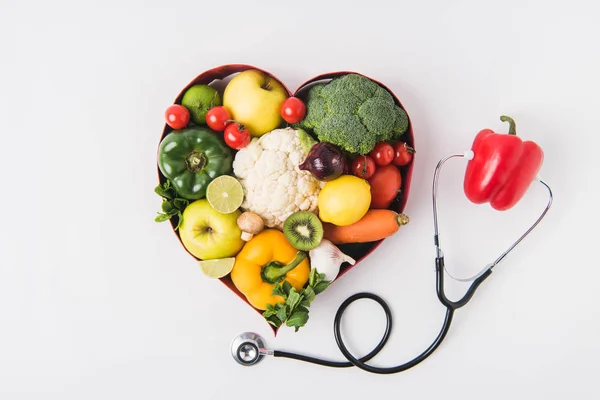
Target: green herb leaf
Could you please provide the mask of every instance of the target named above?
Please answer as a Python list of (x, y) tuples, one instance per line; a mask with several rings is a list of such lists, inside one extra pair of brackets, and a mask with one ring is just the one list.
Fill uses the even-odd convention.
[(262, 315), (266, 318), (270, 317), (276, 314), (276, 310), (273, 305), (269, 304), (268, 303), (265, 311), (264, 311)]
[(321, 281), (315, 286), (314, 291), (316, 295), (317, 295), (326, 290), (330, 283), (329, 281)]
[(171, 216), (167, 214), (162, 213), (158, 213), (158, 214), (155, 218), (155, 222), (163, 222), (167, 221), (171, 219)]
[(294, 327), (296, 332), (300, 329), (298, 328), (305, 326), (305, 325), (308, 320), (309, 313), (304, 309), (300, 309), (295, 311), (294, 311), (291, 316), (287, 319), (286, 324), (289, 327)]
[(178, 209), (183, 211), (189, 204), (189, 201), (185, 199), (180, 198), (176, 198), (174, 199), (173, 200), (173, 206)]
[(269, 316), (271, 317), (266, 318), (268, 323), (269, 323), (277, 328), (279, 328), (283, 322), (278, 319), (278, 318), (274, 316)]
[(292, 288), (292, 286), (288, 281), (284, 281), (282, 284), (283, 291), (284, 291), (286, 295), (290, 295), (289, 294)]
[(303, 301), (308, 303), (309, 306), (315, 298), (316, 296), (316, 294), (313, 288), (314, 287), (308, 286), (307, 287), (303, 289), (303, 297), (304, 297)]
[(278, 319), (282, 322), (284, 322), (287, 320), (288, 314), (285, 306), (281, 304), (277, 304), (277, 311), (276, 315)]
[(174, 209), (173, 204), (169, 201), (163, 201), (161, 205), (162, 210), (163, 212), (168, 214)]
[(284, 291), (279, 283), (275, 284), (273, 289), (272, 294), (276, 296), (280, 296), (285, 298), (287, 295)]
[(311, 268), (309, 275), (309, 286), (315, 287), (316, 274), (317, 272), (315, 268)]
[(302, 299), (302, 296), (297, 292), (295, 288), (292, 287), (290, 291), (286, 300), (286, 305), (289, 309), (292, 313), (298, 305)]
[(177, 230), (178, 230), (183, 221), (183, 217), (181, 213), (182, 212), (178, 212), (177, 214), (178, 218), (178, 222), (174, 229)]

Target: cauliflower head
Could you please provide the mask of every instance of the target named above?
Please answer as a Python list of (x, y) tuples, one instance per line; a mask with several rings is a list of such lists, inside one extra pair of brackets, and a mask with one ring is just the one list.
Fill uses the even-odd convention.
[(244, 192), (244, 200), (241, 208), (246, 211), (251, 211), (261, 216), (268, 227), (282, 229), (284, 222), (289, 215), (299, 211), (314, 211), (317, 207), (318, 194), (325, 183), (318, 180), (308, 171), (302, 171), (298, 167), (304, 160), (313, 141), (305, 131), (288, 128), (283, 128), (274, 130), (258, 138), (254, 138), (247, 146), (239, 150), (235, 156), (233, 163), (233, 172), (242, 185)]

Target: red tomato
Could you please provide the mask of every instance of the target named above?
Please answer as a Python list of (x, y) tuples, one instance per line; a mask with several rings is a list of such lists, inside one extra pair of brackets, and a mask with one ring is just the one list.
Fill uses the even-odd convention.
[(171, 128), (176, 129), (181, 129), (186, 127), (189, 121), (190, 117), (189, 111), (183, 106), (178, 104), (174, 104), (169, 106), (165, 112), (165, 118), (166, 122)]
[(227, 125), (224, 132), (224, 139), (227, 145), (232, 148), (237, 150), (242, 148), (246, 146), (251, 140), (250, 134), (247, 129), (242, 125), (236, 122)]
[(355, 176), (365, 179), (369, 179), (374, 173), (376, 169), (376, 166), (374, 161), (370, 156), (365, 155), (359, 156), (352, 162), (351, 171)]
[(300, 122), (304, 117), (306, 113), (306, 108), (304, 103), (299, 98), (295, 97), (288, 97), (283, 103), (280, 110), (281, 117), (288, 123), (293, 124)]
[(206, 122), (208, 126), (212, 129), (216, 131), (224, 131), (226, 127), (231, 121), (231, 115), (225, 107), (221, 106), (217, 106), (208, 110), (206, 117)]
[(409, 164), (412, 160), (415, 150), (406, 143), (404, 142), (399, 142), (393, 145), (395, 154), (393, 161), (392, 161), (394, 165), (399, 166), (404, 166)]
[(392, 202), (398, 195), (402, 186), (402, 177), (397, 167), (393, 165), (387, 165), (377, 169), (373, 175), (368, 181), (371, 187), (371, 195), (372, 199), (370, 208), (375, 209), (385, 209), (389, 207)]
[(373, 159), (378, 166), (383, 166), (391, 164), (394, 158), (395, 153), (393, 147), (389, 144), (385, 142), (381, 142), (376, 144), (374, 148), (369, 154)]

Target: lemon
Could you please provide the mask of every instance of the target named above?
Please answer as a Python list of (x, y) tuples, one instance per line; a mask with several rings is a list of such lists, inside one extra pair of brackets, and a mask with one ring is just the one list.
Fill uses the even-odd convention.
[(320, 192), (317, 201), (319, 212), (319, 218), (324, 222), (328, 222), (338, 226), (345, 226), (350, 225), (360, 220), (366, 213), (370, 207), (371, 197), (370, 186), (367, 181), (358, 177), (351, 175), (343, 175), (332, 181), (327, 182)]
[(199, 261), (200, 268), (205, 275), (211, 278), (221, 278), (225, 276), (231, 272), (233, 268), (235, 261), (234, 257), (227, 258), (208, 260)]
[(222, 214), (228, 214), (237, 210), (242, 204), (244, 197), (243, 189), (241, 183), (233, 177), (228, 175), (221, 175), (213, 180), (207, 187), (206, 197), (210, 205), (218, 212)]

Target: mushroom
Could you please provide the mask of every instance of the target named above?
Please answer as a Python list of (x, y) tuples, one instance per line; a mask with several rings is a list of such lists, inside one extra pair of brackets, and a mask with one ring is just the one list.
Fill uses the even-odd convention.
[(237, 225), (242, 231), (241, 239), (245, 241), (249, 241), (256, 234), (260, 233), (264, 228), (264, 222), (262, 218), (256, 213), (247, 211), (242, 213), (237, 220)]

